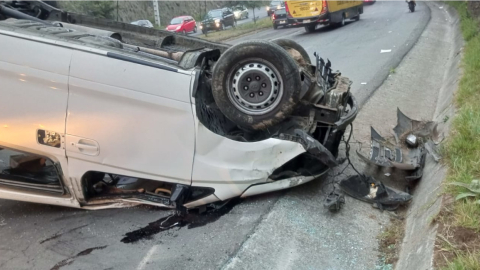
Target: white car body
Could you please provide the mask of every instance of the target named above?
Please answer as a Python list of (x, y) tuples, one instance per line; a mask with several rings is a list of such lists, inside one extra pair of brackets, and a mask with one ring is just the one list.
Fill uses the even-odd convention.
[[(124, 206), (141, 203), (170, 207), (174, 206), (135, 198), (119, 198), (89, 201), (85, 196), (82, 179), (88, 171), (96, 171), (194, 187), (207, 187), (215, 190), (212, 195), (184, 204), (188, 208), (240, 196), (244, 197), (291, 187), (310, 181), (319, 175), (292, 177), (276, 181), (269, 179), (273, 171), (295, 157), (305, 152), (305, 148), (296, 142), (271, 138), (256, 142), (238, 142), (216, 134), (204, 126), (198, 119), (192, 94), (196, 70), (192, 69), (186, 70), (167, 62), (142, 59), (143, 63), (121, 59), (120, 55), (101, 47), (70, 42), (66, 39), (56, 38), (32, 30), (12, 28), (0, 21), (0, 147), (46, 157), (61, 166), (61, 180), (64, 192), (60, 194), (52, 194), (0, 183), (0, 198), (89, 209)], [(61, 147), (57, 148), (39, 144), (36, 138), (39, 130), (53, 131), (61, 135)], [(7, 161), (0, 150), (0, 160)]]
[(240, 20), (244, 18), (248, 18), (249, 14), (249, 13), (248, 9), (244, 7), (241, 7), (238, 9), (235, 8), (233, 12), (235, 17), (235, 19)]

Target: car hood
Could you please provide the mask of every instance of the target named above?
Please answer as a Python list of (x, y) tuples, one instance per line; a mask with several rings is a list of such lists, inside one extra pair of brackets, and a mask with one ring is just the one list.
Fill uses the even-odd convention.
[(166, 29), (169, 30), (176, 30), (176, 28), (181, 26), (181, 24), (177, 24), (179, 25), (168, 25)]
[(211, 17), (213, 18), (206, 19), (201, 22), (204, 23), (215, 21), (216, 19), (220, 19), (220, 20), (223, 18), (219, 17)]

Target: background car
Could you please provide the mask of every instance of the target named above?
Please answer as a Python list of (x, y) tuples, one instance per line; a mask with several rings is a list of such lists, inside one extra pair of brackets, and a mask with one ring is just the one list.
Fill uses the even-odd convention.
[(276, 29), (280, 26), (284, 27), (288, 26), (287, 13), (284, 7), (275, 11), (272, 15), (272, 20), (273, 28)]
[(204, 19), (201, 23), (200, 28), (204, 34), (211, 30), (223, 30), (229, 26), (236, 27), (236, 20), (233, 13), (231, 9), (227, 8), (222, 8), (224, 9), (219, 9), (211, 10), (207, 13)]
[(131, 23), (131, 24), (145, 27), (152, 28), (154, 27), (152, 23), (148, 20), (140, 20), (132, 22)]
[(250, 17), (249, 16), (249, 14), (248, 9), (243, 6), (237, 6), (233, 8), (233, 12), (235, 17), (235, 19), (239, 20)]
[(267, 13), (268, 16), (270, 17), (275, 11), (275, 10), (279, 9), (284, 8), (284, 1), (271, 1), (269, 5), (269, 6), (266, 7)]
[(186, 34), (187, 33), (192, 32), (196, 33), (197, 31), (197, 27), (196, 22), (193, 17), (189, 16), (180, 16), (173, 18), (170, 22), (170, 23), (166, 28), (167, 31)]

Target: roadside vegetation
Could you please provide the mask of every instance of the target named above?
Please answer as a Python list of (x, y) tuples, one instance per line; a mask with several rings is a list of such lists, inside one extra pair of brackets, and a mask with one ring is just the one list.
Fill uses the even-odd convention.
[(205, 39), (213, 41), (221, 41), (237, 37), (267, 28), (272, 27), (272, 23), (271, 18), (267, 17), (259, 19), (255, 22), (249, 22), (242, 24), (238, 25), (234, 28), (229, 28), (223, 31), (211, 31), (206, 34), (208, 35), (201, 35), (198, 37)]
[(391, 222), (382, 233), (378, 236), (379, 244), (379, 249), (382, 263), (387, 266), (381, 269), (390, 269), (388, 267), (394, 268), (392, 267), (398, 260), (400, 250), (402, 241), (404, 237), (405, 229), (405, 219), (391, 218), (390, 221)]
[(445, 204), (435, 221), (439, 222), (439, 233), (436, 246), (436, 257), (435, 262), (438, 268), (445, 269), (480, 269), (480, 211), (479, 196), (475, 180), (480, 178), (480, 45), (479, 20), (470, 15), (467, 1), (453, 1), (448, 3), (457, 10), (461, 20), (461, 29), (465, 42), (464, 53), (462, 63), (463, 74), (455, 98), (457, 112), (452, 121), (452, 129), (448, 140), (443, 147), (443, 153), (445, 157), (445, 161), (449, 168), (446, 184)]

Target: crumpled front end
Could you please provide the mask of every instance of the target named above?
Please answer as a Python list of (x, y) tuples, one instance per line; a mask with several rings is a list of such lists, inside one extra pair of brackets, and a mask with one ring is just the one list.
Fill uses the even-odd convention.
[[(238, 196), (245, 197), (288, 188), (302, 184), (317, 178), (338, 164), (337, 159), (339, 147), (346, 127), (354, 121), (358, 112), (358, 106), (350, 90), (351, 81), (339, 73), (331, 73), (330, 64), (317, 57), (317, 66), (304, 66), (299, 70), (302, 74), (302, 100), (293, 113), (282, 123), (272, 129), (261, 131), (249, 131), (240, 129), (220, 112), (214, 101), (202, 87), (209, 88), (209, 82), (199, 75), (198, 89), (193, 100), (196, 119), (196, 149), (192, 179), (192, 186), (207, 186), (216, 190), (211, 200), (224, 200)], [(198, 201), (185, 205), (189, 208), (201, 205), (205, 201)]]

